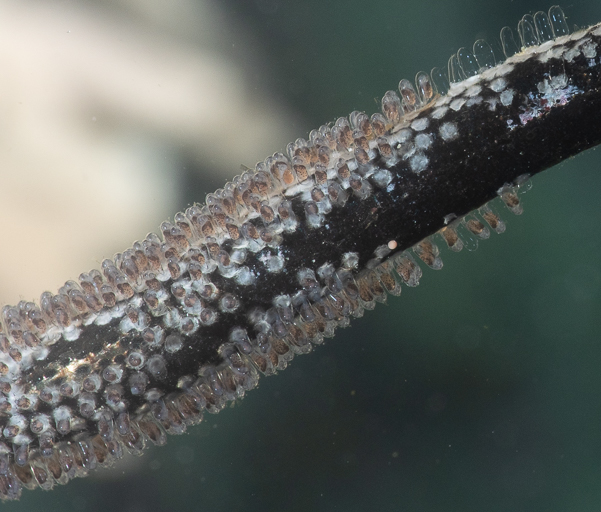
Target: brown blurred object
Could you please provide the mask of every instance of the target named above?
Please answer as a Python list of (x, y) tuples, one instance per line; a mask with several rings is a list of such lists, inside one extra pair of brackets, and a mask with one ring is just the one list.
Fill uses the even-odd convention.
[(245, 70), (264, 71), (255, 51), (236, 62), (229, 49), (246, 43), (243, 29), (229, 25), (216, 4), (205, 1), (132, 0), (118, 3), (14, 1), (0, 3), (0, 215), (3, 236), (0, 255), (0, 304), (15, 304), (21, 299), (37, 299), (44, 290), (56, 291), (65, 281), (99, 265), (102, 259), (126, 248), (149, 231), (156, 231), (159, 223), (187, 206), (178, 197), (183, 166), (182, 156), (203, 163), (199, 167), (221, 174), (223, 182), (239, 173), (240, 164), (251, 165), (284, 146), (294, 135), (288, 130), (290, 113), (272, 100), (267, 92), (248, 87)]

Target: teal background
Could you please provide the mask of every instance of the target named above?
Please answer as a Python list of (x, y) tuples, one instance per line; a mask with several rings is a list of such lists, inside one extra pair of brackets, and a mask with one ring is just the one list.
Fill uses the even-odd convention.
[[(265, 380), (242, 401), (178, 438), (170, 438), (167, 447), (148, 449), (138, 472), (115, 469), (112, 481), (90, 476), (48, 493), (27, 491), (19, 503), (1, 505), (7, 510), (146, 511), (164, 510), (249, 511), (259, 510), (316, 511), (595, 511), (601, 502), (601, 315), (600, 224), (601, 154), (592, 150), (534, 179), (532, 191), (523, 196), (525, 215), (516, 218), (506, 211), (507, 232), (481, 244), (476, 252), (443, 253), (444, 269), (438, 272), (425, 270), (421, 285), (377, 308), (309, 355), (295, 359), (288, 370)], [(378, 109), (377, 100), (403, 77), (412, 78), (418, 71), (445, 65), (450, 53), (482, 37), (495, 44), (503, 25), (515, 26), (523, 13), (549, 8), (549, 3), (529, 1), (442, 1), (402, 2), (226, 0), (227, 14), (253, 31), (248, 50), (265, 53), (269, 68), (258, 70), (249, 87), (267, 87), (298, 112), (298, 135), (356, 109), (372, 112)], [(571, 22), (584, 26), (601, 20), (601, 7), (597, 1), (575, 1), (563, 6)], [(192, 177), (193, 193), (182, 196), (182, 208), (221, 184)]]

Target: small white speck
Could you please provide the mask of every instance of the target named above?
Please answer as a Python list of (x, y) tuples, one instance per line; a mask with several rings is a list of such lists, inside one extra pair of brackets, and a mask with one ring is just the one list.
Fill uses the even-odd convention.
[(562, 89), (566, 87), (568, 82), (568, 78), (566, 74), (561, 74), (550, 78), (550, 84), (551, 88), (556, 89)]
[(537, 90), (542, 94), (551, 94), (552, 92), (547, 79), (544, 79), (544, 80), (538, 83), (537, 86)]
[(429, 122), (428, 118), (423, 118), (417, 119), (412, 122), (411, 127), (412, 129), (416, 131), (421, 131), (428, 127)]
[(491, 90), (495, 92), (499, 92), (503, 91), (506, 87), (507, 86), (507, 82), (503, 76), (492, 81), (489, 86)]
[(500, 100), (502, 104), (502, 105), (507, 106), (511, 105), (514, 96), (514, 92), (511, 88), (507, 90), (503, 91), (500, 96)]
[(572, 62), (574, 58), (580, 54), (580, 50), (579, 49), (573, 48), (574, 49), (567, 50), (564, 54), (564, 59), (568, 62)]
[(450, 108), (455, 111), (457, 111), (465, 104), (466, 100), (463, 98), (459, 98), (454, 100), (453, 100), (450, 105)]
[(358, 267), (359, 259), (359, 254), (355, 252), (350, 252), (343, 254), (342, 261), (342, 266), (346, 268), (356, 268)]
[(449, 141), (453, 140), (458, 137), (458, 132), (456, 123), (448, 122), (442, 124), (439, 130), (439, 132), (444, 141)]
[(379, 169), (374, 173), (372, 177), (372, 181), (379, 187), (384, 188), (388, 186), (392, 179), (392, 175), (391, 172), (385, 169)]
[(474, 85), (467, 89), (467, 90), (465, 94), (466, 96), (471, 97), (477, 96), (482, 90), (482, 87), (479, 85)]
[(432, 138), (430, 134), (421, 133), (423, 134), (418, 134), (415, 139), (415, 143), (417, 148), (422, 149), (427, 149), (432, 143)]
[(483, 100), (484, 99), (480, 96), (474, 96), (476, 97), (472, 97), (468, 100), (466, 105), (469, 107), (481, 103)]
[(279, 250), (277, 254), (272, 254), (268, 249), (259, 255), (258, 259), (265, 265), (266, 269), (270, 272), (276, 273), (280, 271), (284, 268), (285, 264), (285, 259)]
[(415, 173), (419, 173), (423, 171), (427, 168), (429, 161), (428, 157), (422, 154), (418, 154), (411, 158), (410, 163), (411, 168)]
[(447, 225), (455, 219), (457, 218), (457, 215), (453, 213), (449, 214), (444, 217), (444, 224)]
[(584, 44), (582, 48), (583, 55), (587, 58), (591, 59), (596, 58), (597, 54), (596, 47), (597, 49), (597, 44), (592, 42), (587, 42), (589, 43)]

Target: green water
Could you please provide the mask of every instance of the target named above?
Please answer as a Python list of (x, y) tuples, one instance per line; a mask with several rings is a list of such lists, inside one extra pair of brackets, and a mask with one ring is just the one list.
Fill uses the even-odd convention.
[[(503, 213), (508, 232), (484, 242), (475, 253), (443, 254), (443, 271), (425, 270), (421, 285), (371, 312), (309, 355), (295, 359), (288, 371), (265, 380), (240, 403), (179, 438), (170, 438), (167, 447), (148, 450), (138, 471), (113, 470), (112, 479), (86, 478), (50, 492), (25, 492), (21, 502), (4, 506), (6, 510), (161, 511), (371, 511), (597, 511), (601, 502), (601, 278), (599, 226), (601, 222), (601, 153), (592, 151), (536, 178), (524, 199), (524, 216)], [(266, 67), (253, 80), (253, 87), (268, 84), (278, 98), (297, 112), (298, 135), (356, 109), (374, 112), (377, 98), (403, 78), (445, 63), (451, 51), (482, 37), (495, 42), (501, 27), (515, 24), (525, 11), (549, 8), (547, 3), (528, 1), (327, 2), (225, 1), (230, 16), (254, 34), (248, 48), (265, 53)], [(601, 21), (601, 7), (595, 1), (575, 1), (563, 7), (579, 25)], [(182, 196), (182, 206), (192, 199)]]

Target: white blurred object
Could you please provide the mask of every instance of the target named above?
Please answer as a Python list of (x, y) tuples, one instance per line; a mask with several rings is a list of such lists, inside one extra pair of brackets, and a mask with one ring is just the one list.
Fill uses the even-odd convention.
[[(223, 181), (239, 173), (240, 164), (250, 165), (285, 146), (294, 135), (287, 129), (290, 113), (268, 97), (268, 92), (248, 91), (242, 66), (226, 56), (228, 45), (244, 45), (244, 31), (229, 25), (216, 6), (207, 2), (140, 0), (111, 4), (111, 9), (87, 2), (43, 2), (17, 0), (0, 2), (0, 216), (3, 235), (0, 254), (0, 304), (16, 304), (19, 299), (37, 299), (45, 289), (54, 292), (68, 279), (76, 279), (79, 273), (99, 266), (100, 260), (124, 249), (187, 204), (177, 204), (182, 153), (207, 163), (206, 167), (223, 175)], [(245, 62), (247, 70), (256, 64)]]

